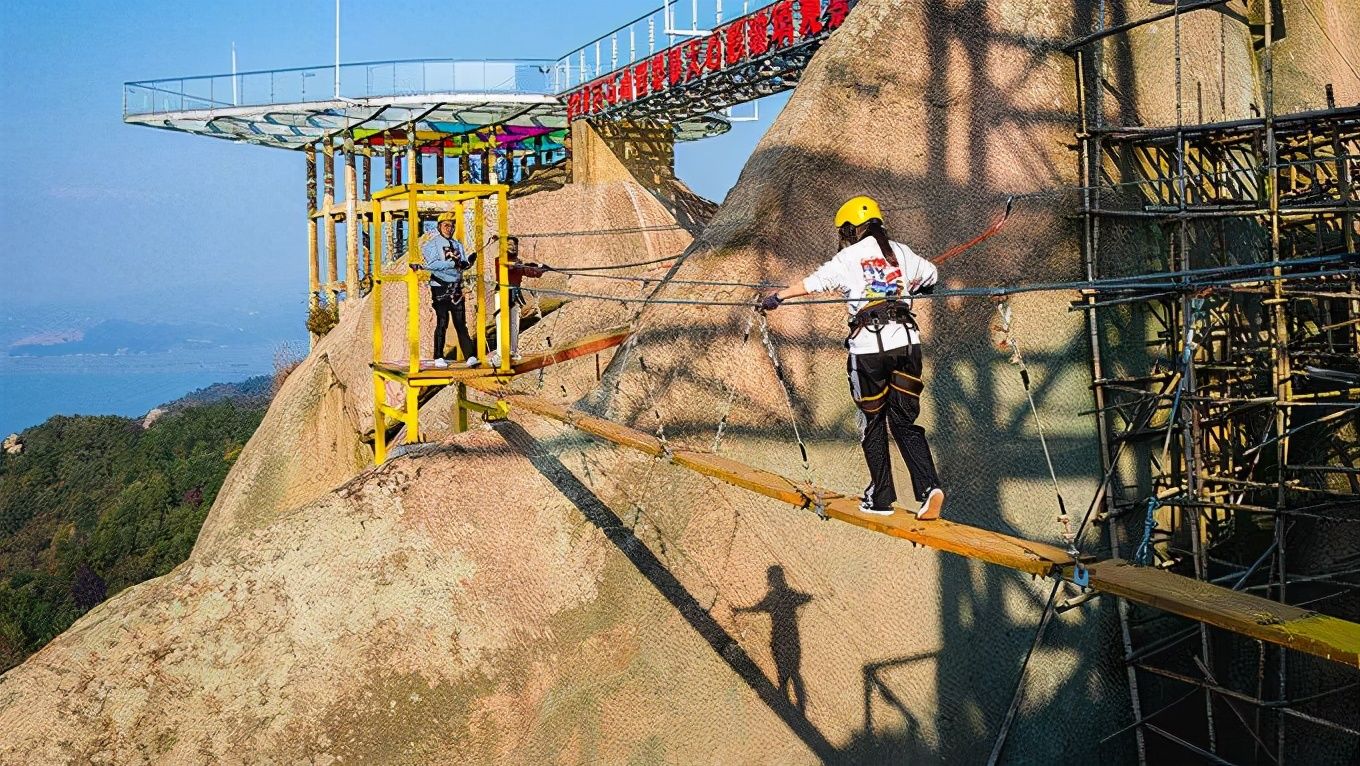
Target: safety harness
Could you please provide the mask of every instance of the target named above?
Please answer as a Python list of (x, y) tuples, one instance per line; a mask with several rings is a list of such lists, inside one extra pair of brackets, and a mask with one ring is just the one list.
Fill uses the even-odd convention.
[[(881, 354), (885, 352), (881, 334), (891, 324), (900, 324), (909, 331), (919, 329), (916, 318), (908, 305), (895, 299), (872, 301), (858, 311), (849, 321), (850, 332), (845, 342), (846, 346), (861, 332), (866, 330), (874, 334)], [(919, 399), (924, 388), (924, 380), (901, 370), (895, 370), (890, 376), (887, 387), (854, 400), (856, 404), (866, 415), (877, 414), (887, 403), (889, 388), (910, 397)]]
[(908, 331), (920, 329), (916, 319), (909, 305), (892, 298), (870, 302), (858, 311), (849, 321), (850, 332), (845, 341), (846, 347), (862, 331), (867, 330), (875, 335), (880, 353), (885, 352), (881, 334), (885, 328), (894, 323), (903, 325)]

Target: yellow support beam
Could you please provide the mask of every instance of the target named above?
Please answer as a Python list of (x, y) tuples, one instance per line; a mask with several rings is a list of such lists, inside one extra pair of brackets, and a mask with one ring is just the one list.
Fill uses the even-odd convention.
[[(510, 395), (503, 398), (511, 407), (556, 420), (589, 434), (655, 457), (668, 457), (672, 463), (756, 493), (802, 508), (820, 508), (828, 517), (928, 547), (1037, 575), (1071, 578), (1075, 562), (1062, 548), (945, 520), (917, 521), (910, 510), (898, 505), (896, 514), (887, 517), (863, 514), (858, 510), (858, 500), (705, 452), (682, 449), (669, 449), (655, 436), (530, 395)], [(1360, 668), (1360, 625), (1351, 622), (1152, 568), (1134, 566), (1121, 559), (1082, 562), (1089, 571), (1091, 588), (1250, 637)], [(469, 380), (468, 385), (479, 388), (486, 384)]]
[[(412, 374), (405, 364), (375, 361), (372, 365), (374, 376), (374, 430), (368, 438), (373, 439), (375, 464), (381, 465), (388, 457), (389, 420), (407, 426), (407, 443), (417, 441), (419, 406), (434, 392), (447, 385), (458, 385), (458, 395), (455, 431), (461, 432), (467, 429), (467, 411), (473, 411), (492, 419), (503, 419), (509, 412), (500, 393), (501, 386), (513, 377), (573, 359), (599, 353), (622, 344), (630, 334), (628, 326), (618, 326), (583, 338), (547, 353), (527, 357), (505, 371), (498, 368), (423, 368)], [(405, 405), (400, 409), (385, 405), (387, 381), (402, 385)], [(467, 387), (496, 396), (498, 401), (490, 406), (467, 399)], [(384, 275), (378, 277), (379, 281), (409, 281), (406, 276)], [(375, 313), (375, 344), (381, 344), (380, 324)], [(380, 297), (374, 301), (380, 311)], [(382, 291), (374, 290), (375, 297)]]
[[(486, 366), (488, 347), (486, 333), (486, 284), (483, 275), (485, 271), (485, 258), (481, 258), (476, 266), (475, 292), (476, 298), (476, 355), (481, 365)], [(485, 209), (483, 197), (478, 197), (473, 200), (474, 211), (473, 220), (473, 242), (476, 250), (481, 251), (484, 242), (485, 226), (484, 227)]]

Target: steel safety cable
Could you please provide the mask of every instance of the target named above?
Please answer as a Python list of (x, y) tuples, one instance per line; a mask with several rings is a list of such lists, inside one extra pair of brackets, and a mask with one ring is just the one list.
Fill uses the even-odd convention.
[(599, 265), (587, 265), (557, 266), (544, 264), (544, 267), (552, 271), (556, 271), (565, 273), (607, 271), (628, 268), (661, 264), (676, 260), (682, 257), (683, 253), (652, 259), (615, 264)]
[[(1184, 277), (1221, 275), (1267, 271), (1277, 267), (1296, 267), (1348, 260), (1344, 254), (1339, 254), (1251, 264), (1238, 264), (1169, 272), (1152, 272), (1124, 277), (1109, 277), (1097, 280), (1056, 282), (1014, 287), (966, 288), (938, 292), (945, 297), (960, 295), (1002, 295), (1033, 291), (1037, 288), (1058, 290), (1067, 289), (1085, 289), (1107, 286), (1116, 289), (1153, 289), (1170, 287), (1164, 281)], [(707, 286), (740, 287), (765, 290), (781, 288), (787, 286), (769, 282), (747, 282), (716, 280), (665, 279), (655, 275), (612, 275), (575, 273), (586, 269), (565, 269), (542, 265), (546, 269), (568, 275), (610, 280), (633, 281), (646, 283), (666, 281), (670, 284), (683, 284)], [(1352, 275), (1356, 270), (1344, 269), (1283, 275), (1283, 278), (1300, 278), (1312, 276)], [(817, 302), (812, 300), (793, 300), (788, 303), (806, 303)], [(1131, 300), (1139, 300), (1148, 296), (1140, 295)], [(1220, 282), (1202, 282), (1206, 285), (1214, 285)], [(1113, 305), (1113, 300), (1099, 305)], [(921, 295), (926, 299), (933, 296)]]
[[(638, 301), (642, 304), (637, 310), (630, 321), (630, 330), (628, 338), (622, 346), (611, 367), (622, 358), (615, 384), (615, 392), (619, 393), (619, 384), (630, 355), (635, 348), (639, 339), (647, 307), (665, 286), (663, 282), (649, 290), (647, 285), (643, 285), (643, 294)], [(664, 420), (655, 402), (655, 382), (652, 374), (648, 369), (643, 358), (639, 355), (639, 366), (647, 377), (648, 383), (648, 395), (652, 400), (651, 404), (657, 423), (657, 434), (667, 459), (670, 459), (672, 452), (665, 433)], [(681, 259), (671, 266), (668, 275), (675, 273), (683, 259), (683, 253)]]
[[(715, 280), (673, 279), (665, 280), (667, 285), (688, 285), (726, 287), (742, 287), (760, 290), (781, 289), (788, 285), (767, 282), (751, 283)], [(663, 278), (659, 276), (641, 275), (616, 275), (608, 274), (578, 273), (556, 269), (550, 270), (565, 274), (569, 277), (573, 276), (592, 279), (639, 282), (645, 285), (649, 283), (661, 282)]]
[(1030, 407), (1057, 501), (1059, 513), (1058, 520), (1063, 530), (1061, 535), (1067, 546), (1067, 552), (1074, 560), (1074, 579), (1081, 585), (1085, 585), (1084, 569), (1078, 560), (1079, 553), (1075, 545), (1077, 534), (1072, 530), (1071, 522), (1058, 481), (1043, 427), (1032, 392), (1030, 375), (1013, 327), (1013, 313), (1009, 300), (1001, 300), (996, 307), (1007, 344), (1012, 352), (1011, 363), (1017, 366), (1026, 396)]
[(686, 230), (686, 226), (676, 223), (624, 227), (577, 230), (564, 230), (540, 232), (529, 232), (516, 234), (517, 237), (538, 239), (586, 236), (597, 236), (621, 234)]
[[(950, 290), (937, 290), (930, 294), (915, 294), (912, 299), (925, 300), (957, 297), (968, 298), (1000, 298), (1013, 295), (1036, 292), (1056, 292), (1103, 288), (1126, 291), (1151, 290), (1182, 292), (1200, 291), (1209, 288), (1314, 278), (1360, 276), (1360, 269), (1343, 269), (1291, 274), (1261, 274), (1235, 279), (1168, 283), (1162, 275), (1152, 275), (1164, 281), (1138, 282), (1128, 279), (1095, 280), (1047, 283), (1009, 287), (979, 288), (961, 288)], [(536, 294), (627, 303), (637, 302), (652, 305), (733, 306), (750, 306), (749, 302), (713, 299), (647, 298), (628, 298), (612, 295), (537, 287), (523, 287), (526, 291)], [(783, 302), (783, 306), (802, 305), (843, 304), (859, 300), (845, 297), (791, 299)], [(1271, 264), (1257, 264), (1249, 267), (1253, 270), (1271, 268)], [(757, 287), (753, 283), (732, 286)], [(665, 278), (656, 281), (664, 284)]]
[(792, 392), (770, 332), (765, 312), (759, 310), (756, 314), (758, 319), (762, 341), (781, 387), (788, 413), (789, 419), (800, 454), (808, 491), (813, 492), (810, 497), (805, 494), (806, 502), (823, 520), (828, 519), (825, 509), (825, 499), (814, 482), (807, 447), (802, 437), (793, 403)]
[[(728, 395), (722, 409), (711, 449), (715, 454), (719, 451), (724, 430), (738, 389), (730, 381), (724, 380), (724, 384), (728, 390)], [(743, 333), (739, 353), (731, 355), (733, 362), (739, 361), (747, 346), (758, 314), (758, 308), (753, 306), (747, 319)]]
[(1186, 318), (1182, 351), (1179, 361), (1179, 378), (1168, 416), (1167, 430), (1161, 454), (1161, 460), (1164, 466), (1168, 460), (1171, 437), (1174, 432), (1179, 416), (1180, 403), (1186, 386), (1187, 376), (1197, 345), (1196, 337), (1196, 326), (1205, 316), (1205, 298), (1197, 297), (1191, 300), (1190, 311)]
[[(1080, 289), (1108, 285), (1116, 288), (1131, 289), (1169, 286), (1164, 284), (1144, 285), (1141, 280), (1165, 280), (1185, 276), (1202, 276), (1251, 272), (1283, 267), (1296, 268), (1301, 266), (1350, 260), (1349, 254), (1333, 254), (1278, 261), (1218, 266), (1167, 272), (1156, 272), (1124, 277), (1114, 277), (1096, 280), (1044, 283), (1041, 287), (1057, 289)], [(543, 268), (568, 275), (591, 275), (595, 272), (677, 261), (686, 257), (684, 252), (673, 256), (621, 264), (585, 266), (557, 266), (542, 264)], [(952, 257), (995, 234), (1008, 219), (1014, 198), (1009, 198), (1003, 211), (988, 229), (972, 239), (954, 247), (930, 260), (937, 263)], [(751, 283), (715, 280), (672, 280), (676, 284), (749, 287), (755, 289), (777, 288), (783, 286), (766, 282)], [(664, 278), (651, 275), (593, 275), (603, 279), (626, 279), (643, 282), (660, 281)], [(1312, 276), (1351, 275), (1353, 270), (1334, 270), (1312, 273), (1284, 275), (1280, 278), (1302, 278)], [(1001, 295), (1024, 291), (1031, 288), (995, 288), (966, 288), (966, 292), (983, 291), (987, 294)]]

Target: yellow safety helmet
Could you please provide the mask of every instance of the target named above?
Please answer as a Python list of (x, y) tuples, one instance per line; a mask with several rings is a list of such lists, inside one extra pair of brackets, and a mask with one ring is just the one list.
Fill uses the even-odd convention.
[(856, 196), (844, 203), (839, 209), (836, 215), (835, 224), (838, 228), (847, 223), (857, 226), (861, 225), (872, 219), (883, 220), (882, 212), (877, 202), (872, 198), (865, 196)]
[(440, 214), (437, 219), (437, 222), (441, 223), (446, 221), (451, 222), (457, 222), (457, 217), (455, 213), (451, 211)]

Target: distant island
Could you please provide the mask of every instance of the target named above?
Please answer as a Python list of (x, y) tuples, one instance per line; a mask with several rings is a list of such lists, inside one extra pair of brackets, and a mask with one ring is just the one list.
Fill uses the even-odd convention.
[(52, 338), (30, 339), (14, 343), (8, 350), (8, 355), (14, 357), (62, 356), (84, 354), (105, 355), (155, 353), (184, 348), (214, 347), (239, 344), (251, 339), (244, 329), (201, 323), (145, 323), (115, 319), (103, 321), (82, 332), (66, 333)]

